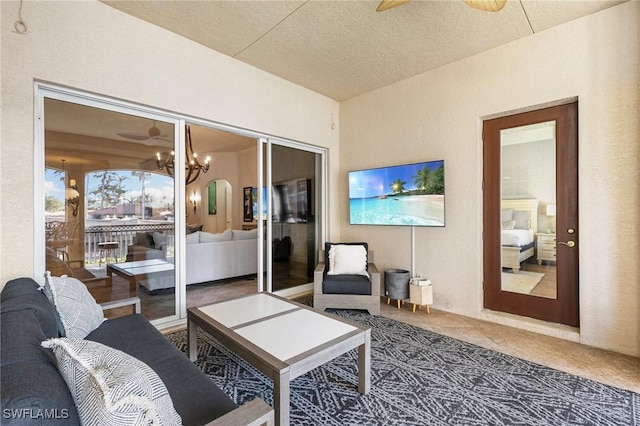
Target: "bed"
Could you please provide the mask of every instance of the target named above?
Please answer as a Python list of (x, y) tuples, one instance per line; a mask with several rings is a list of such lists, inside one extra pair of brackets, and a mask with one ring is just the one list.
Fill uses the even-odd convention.
[(502, 225), (501, 238), (502, 254), (501, 258), (502, 268), (510, 268), (514, 274), (519, 272), (521, 263), (534, 256), (535, 234), (537, 231), (538, 199), (503, 199), (501, 204), (502, 210), (502, 215), (501, 219)]

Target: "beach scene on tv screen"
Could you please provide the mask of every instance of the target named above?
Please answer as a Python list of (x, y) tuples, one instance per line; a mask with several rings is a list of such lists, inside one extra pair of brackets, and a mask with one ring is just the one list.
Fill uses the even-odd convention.
[(444, 160), (425, 162), (355, 171), (349, 172), (349, 189), (350, 223), (368, 225), (435, 226), (445, 226), (445, 216), (444, 212), (445, 200), (444, 171)]

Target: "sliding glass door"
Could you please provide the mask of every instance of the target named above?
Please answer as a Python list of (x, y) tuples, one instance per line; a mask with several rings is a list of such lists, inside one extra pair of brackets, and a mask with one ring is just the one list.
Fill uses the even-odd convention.
[[(177, 234), (180, 203), (174, 202), (182, 190), (167, 169), (159, 169), (157, 158), (177, 151), (175, 140), (181, 140), (178, 121), (154, 112), (106, 102), (96, 98), (42, 87), (38, 99), (43, 119), (37, 131), (43, 154), (43, 163), (40, 169), (43, 186), (37, 197), (41, 197), (44, 205), (39, 216), (43, 239), (41, 255), (43, 269), (57, 276), (67, 275), (82, 281), (99, 304), (139, 296), (143, 313), (150, 321), (178, 317), (179, 295), (177, 291), (175, 267)], [(120, 312), (108, 312), (107, 316), (118, 316)], [(122, 308), (127, 314), (131, 308)]]
[[(324, 227), (326, 150), (291, 141), (265, 139), (254, 133), (108, 98), (45, 84), (37, 84), (36, 97), (37, 118), (34, 126), (36, 141), (35, 238), (43, 247), (35, 253), (34, 270), (76, 277), (84, 283), (98, 302), (140, 297), (144, 315), (159, 326), (177, 325), (184, 321), (187, 307), (210, 302), (209, 295), (187, 298), (187, 289), (217, 289), (216, 285), (231, 280), (255, 281), (252, 291), (276, 291), (286, 295), (310, 289)], [(209, 234), (232, 233), (245, 238), (254, 235), (256, 252), (252, 265), (243, 264), (227, 277), (196, 276), (203, 263), (188, 266), (187, 254), (195, 232), (199, 231)], [(180, 164), (191, 164), (185, 158), (199, 152), (202, 163), (211, 165), (211, 170), (190, 176)]]
[(262, 215), (266, 229), (265, 235), (267, 290), (280, 292), (285, 294), (313, 282), (313, 272), (317, 262), (320, 227), (322, 190), (322, 166), (324, 159), (322, 151), (317, 151), (307, 146), (271, 140), (264, 142), (263, 157), (264, 170), (263, 177), (265, 184), (262, 191), (263, 200), (268, 201)]

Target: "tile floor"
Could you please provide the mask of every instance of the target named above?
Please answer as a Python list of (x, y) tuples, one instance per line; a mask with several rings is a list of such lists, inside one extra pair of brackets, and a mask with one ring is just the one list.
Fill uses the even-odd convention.
[[(394, 304), (388, 305), (381, 301), (381, 315), (438, 333), (563, 371), (610, 385), (640, 393), (640, 358), (623, 355), (569, 341), (490, 322), (432, 309), (429, 315), (424, 310), (412, 312), (412, 305), (407, 303), (399, 309)], [(188, 306), (199, 306), (255, 292), (255, 280), (249, 280), (216, 284), (215, 290), (205, 287), (188, 291)], [(143, 305), (143, 313), (150, 316), (158, 307), (157, 303), (145, 305), (150, 312), (146, 312)]]
[(640, 358), (631, 357), (565, 340), (494, 323), (432, 309), (430, 315), (424, 311), (412, 313), (411, 304), (407, 303), (399, 309), (395, 306), (382, 303), (381, 308), (381, 315), (441, 334), (553, 368), (610, 385), (640, 393)]

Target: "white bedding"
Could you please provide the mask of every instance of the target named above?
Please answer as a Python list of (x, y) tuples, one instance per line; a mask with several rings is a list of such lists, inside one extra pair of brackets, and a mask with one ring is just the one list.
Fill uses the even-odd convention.
[(511, 230), (502, 230), (501, 239), (501, 246), (523, 246), (532, 243), (534, 240), (534, 234), (533, 230), (529, 229), (528, 230), (522, 229), (515, 229)]

